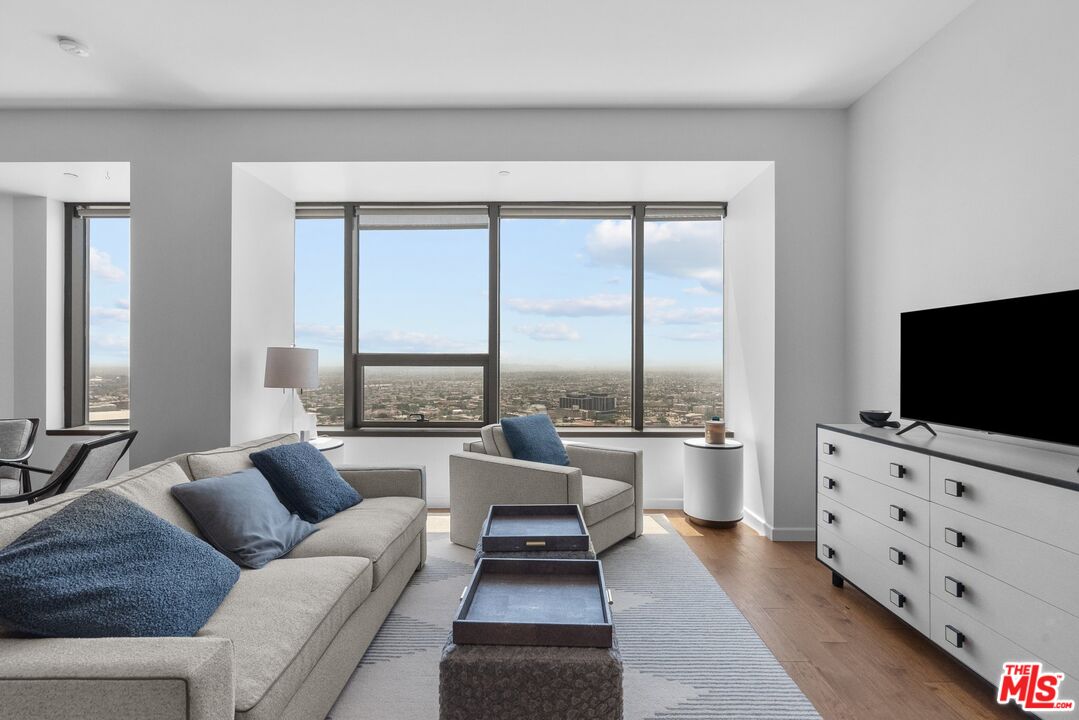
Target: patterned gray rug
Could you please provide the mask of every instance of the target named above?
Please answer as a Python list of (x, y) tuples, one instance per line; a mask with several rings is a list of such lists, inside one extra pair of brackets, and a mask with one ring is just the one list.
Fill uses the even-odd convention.
[[(625, 720), (786, 719), (820, 718), (816, 711), (700, 561), (661, 515), (646, 517), (646, 533), (638, 539), (622, 542), (602, 555), (606, 580), (615, 597), (614, 618), (624, 663)], [(446, 516), (432, 516), (429, 526), (429, 557), (427, 565), (414, 577), (330, 713), (331, 720), (436, 720), (438, 716), (438, 662), (461, 591), (472, 573), (472, 552), (449, 542)]]

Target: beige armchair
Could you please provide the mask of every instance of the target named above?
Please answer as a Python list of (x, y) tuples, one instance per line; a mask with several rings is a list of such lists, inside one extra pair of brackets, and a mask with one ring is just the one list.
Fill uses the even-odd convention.
[(643, 455), (641, 451), (601, 447), (573, 442), (565, 444), (572, 466), (562, 466), (514, 459), (499, 425), (488, 425), (481, 430), (481, 440), (465, 443), (463, 452), (450, 455), (450, 540), (456, 544), (471, 548), (475, 547), (491, 504), (540, 504), (567, 503), (580, 505), (596, 552), (601, 552), (624, 538), (639, 536), (643, 530)]

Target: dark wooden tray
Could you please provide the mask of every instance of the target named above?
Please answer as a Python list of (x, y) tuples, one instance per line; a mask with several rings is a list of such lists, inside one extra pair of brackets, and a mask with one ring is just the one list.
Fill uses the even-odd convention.
[(477, 565), (453, 623), (452, 636), (455, 644), (518, 645), (612, 648), (613, 626), (601, 562), (597, 560), (482, 558)]
[(589, 536), (579, 506), (572, 504), (551, 504), (547, 505), (491, 505), (480, 539), (480, 547), (485, 552), (517, 552), (543, 550), (562, 551), (587, 551), (589, 547)]

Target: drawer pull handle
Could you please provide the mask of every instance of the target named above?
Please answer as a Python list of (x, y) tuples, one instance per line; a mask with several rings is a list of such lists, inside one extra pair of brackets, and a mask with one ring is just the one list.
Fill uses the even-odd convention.
[(944, 533), (944, 539), (947, 544), (958, 548), (962, 548), (965, 541), (965, 537), (963, 533), (951, 528), (946, 527)]
[(897, 478), (904, 478), (906, 475), (906, 469), (904, 465), (897, 463), (890, 463), (889, 468), (889, 472), (892, 477)]
[(957, 497), (962, 497), (965, 489), (964, 484), (960, 481), (952, 479), (945, 479), (944, 484), (944, 490), (946, 495)]
[(824, 488), (830, 490), (834, 489), (836, 485), (836, 481), (832, 478), (825, 476), (822, 483)]
[(459, 602), (463, 602), (464, 599), (468, 591), (469, 587), (465, 586), (461, 593), (459, 598)]
[(890, 602), (894, 605), (900, 608), (904, 607), (906, 600), (905, 595), (895, 589), (890, 589)]
[(832, 455), (836, 454), (837, 448), (833, 443), (825, 442), (822, 445), (822, 453), (825, 455)]
[(822, 543), (822, 549), (821, 551), (824, 557), (830, 559), (835, 556), (835, 550), (831, 546)]
[(900, 565), (904, 565), (905, 561), (905, 553), (894, 547), (889, 547), (889, 559), (895, 564)]
[(947, 642), (957, 648), (962, 648), (965, 641), (965, 635), (953, 626), (949, 625), (945, 625), (945, 638)]
[(896, 505), (889, 505), (889, 513), (891, 518), (899, 522), (903, 522), (906, 516), (906, 511), (902, 508)]
[(823, 510), (821, 514), (822, 521), (826, 524), (832, 524), (834, 519), (835, 519), (835, 515), (829, 511)]
[(525, 543), (526, 547), (546, 547), (546, 540), (526, 540)]
[(947, 593), (957, 598), (963, 597), (965, 588), (963, 583), (950, 576), (945, 576), (944, 581), (944, 588)]

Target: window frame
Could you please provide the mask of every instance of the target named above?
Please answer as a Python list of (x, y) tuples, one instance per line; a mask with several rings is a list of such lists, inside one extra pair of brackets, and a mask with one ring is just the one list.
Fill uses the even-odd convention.
[[(319, 429), (326, 434), (407, 435), (420, 431), (446, 435), (475, 434), (475, 429), (496, 421), (499, 416), (500, 388), (500, 289), (500, 224), (503, 209), (530, 208), (557, 210), (592, 208), (612, 212), (629, 210), (632, 229), (631, 302), (631, 425), (588, 428), (560, 428), (560, 432), (582, 436), (618, 436), (630, 434), (646, 434), (658, 436), (683, 436), (700, 434), (699, 427), (656, 427), (644, 425), (644, 395), (645, 273), (644, 228), (648, 209), (687, 209), (708, 211), (715, 219), (726, 219), (727, 202), (624, 201), (464, 202), (302, 202), (296, 204), (297, 217), (344, 217), (343, 247), (345, 272), (343, 365), (344, 369), (344, 427)], [(358, 348), (359, 282), (359, 232), (357, 216), (360, 207), (445, 208), (485, 206), (488, 210), (488, 348), (486, 353), (360, 353)], [(406, 367), (483, 367), (484, 414), (481, 422), (363, 421), (363, 367)], [(724, 402), (726, 408), (726, 346), (724, 339), (722, 362)]]
[(81, 429), (106, 432), (116, 428), (130, 428), (130, 418), (127, 423), (89, 424), (88, 396), (89, 380), (89, 344), (87, 340), (89, 332), (89, 239), (87, 218), (130, 217), (130, 203), (81, 203), (65, 202), (64, 340), (64, 430)]

